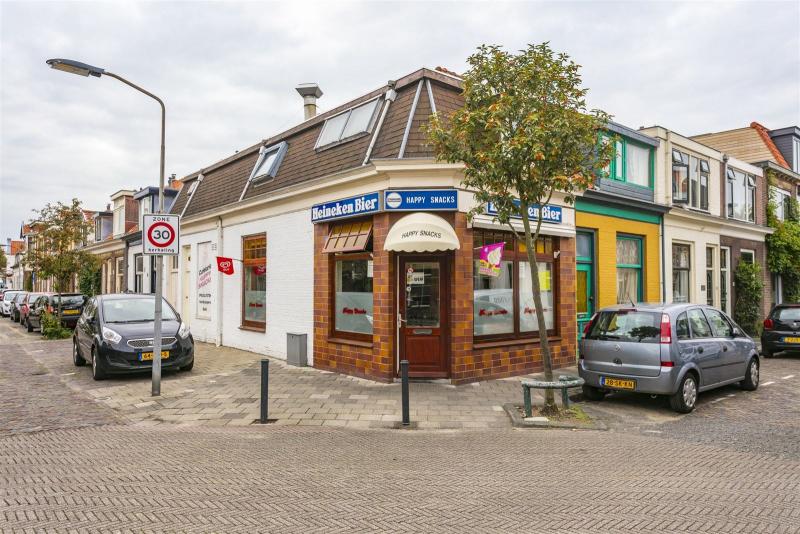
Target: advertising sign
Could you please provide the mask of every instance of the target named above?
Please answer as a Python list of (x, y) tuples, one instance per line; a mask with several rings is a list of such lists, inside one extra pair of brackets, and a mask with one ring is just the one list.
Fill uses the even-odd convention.
[[(562, 224), (562, 206), (546, 205), (541, 207), (542, 215), (542, 222), (557, 224)], [(539, 214), (540, 206), (536, 205), (528, 207), (528, 213), (530, 220), (538, 220)], [(497, 210), (492, 202), (488, 202), (486, 209), (486, 213), (489, 215), (497, 215)], [(519, 205), (519, 200), (514, 200), (515, 205)], [(513, 218), (521, 218), (521, 215), (514, 215)]]
[(144, 214), (143, 219), (142, 237), (143, 243), (143, 253), (146, 255), (179, 255), (179, 215), (157, 214)]
[(212, 278), (212, 263), (210, 251), (211, 246), (210, 242), (198, 243), (198, 263), (197, 286), (197, 305), (196, 316), (200, 319), (211, 319), (212, 294), (213, 289)]
[(384, 206), (387, 211), (454, 211), (458, 209), (457, 192), (455, 189), (422, 189), (420, 190), (388, 190), (384, 192)]
[(482, 246), (480, 249), (479, 266), (478, 270), (479, 274), (488, 276), (497, 277), (500, 275), (500, 265), (505, 244), (505, 242), (501, 242)]
[(378, 192), (362, 195), (348, 198), (314, 205), (312, 208), (312, 223), (344, 218), (379, 212), (381, 208), (380, 203), (380, 196)]
[(233, 275), (234, 273), (233, 259), (231, 258), (218, 256), (216, 259), (218, 271), (226, 275)]

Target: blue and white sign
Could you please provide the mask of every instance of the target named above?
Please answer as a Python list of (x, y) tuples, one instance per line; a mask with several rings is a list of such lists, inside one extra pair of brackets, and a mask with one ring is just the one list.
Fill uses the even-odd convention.
[[(541, 207), (542, 217), (542, 222), (557, 224), (562, 224), (562, 207), (550, 205), (546, 205)], [(533, 221), (538, 219), (540, 207), (539, 205), (533, 205), (528, 207), (528, 213), (529, 219)], [(497, 215), (497, 210), (493, 203), (489, 202), (486, 209), (486, 213), (490, 215)], [(513, 218), (521, 218), (521, 215), (514, 215)], [(519, 201), (515, 199), (514, 203), (519, 206)]]
[(378, 192), (362, 195), (348, 198), (319, 204), (312, 206), (312, 223), (373, 213), (380, 211), (380, 196)]
[(384, 206), (387, 211), (454, 211), (458, 209), (457, 192), (455, 189), (422, 189), (420, 190), (388, 190), (384, 192)]

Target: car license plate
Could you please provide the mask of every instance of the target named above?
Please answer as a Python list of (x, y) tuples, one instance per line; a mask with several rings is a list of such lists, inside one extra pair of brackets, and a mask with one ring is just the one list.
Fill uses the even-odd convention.
[(783, 340), (784, 343), (800, 343), (800, 337), (784, 337)]
[(619, 389), (634, 390), (636, 386), (636, 380), (629, 380), (617, 379), (613, 378), (601, 377), (601, 384), (604, 386)]
[(79, 314), (79, 310), (73, 309), (69, 310), (63, 310), (62, 313), (64, 315), (74, 315)]
[[(153, 359), (153, 352), (142, 352), (139, 359), (141, 361), (152, 361)], [(169, 351), (162, 351), (161, 354), (162, 359), (166, 359), (169, 358)]]

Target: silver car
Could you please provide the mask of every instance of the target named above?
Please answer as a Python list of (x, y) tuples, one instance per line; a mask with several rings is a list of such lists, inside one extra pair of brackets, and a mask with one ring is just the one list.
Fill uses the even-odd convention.
[(698, 393), (728, 384), (739, 383), (744, 390), (754, 390), (758, 388), (760, 361), (755, 342), (723, 312), (708, 306), (692, 304), (640, 304), (632, 305), (620, 305), (604, 308), (596, 313), (584, 330), (584, 336), (579, 345), (579, 374), (585, 381), (584, 396), (590, 400), (601, 401), (608, 392), (618, 390), (668, 396), (673, 409), (682, 413), (689, 413), (695, 408)]

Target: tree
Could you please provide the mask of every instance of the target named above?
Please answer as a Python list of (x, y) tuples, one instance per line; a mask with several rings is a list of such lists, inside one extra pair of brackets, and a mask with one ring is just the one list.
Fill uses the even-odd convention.
[(0, 247), (0, 274), (5, 277), (5, 270), (7, 267), (7, 257), (4, 250)]
[(82, 263), (78, 275), (78, 279), (79, 291), (88, 297), (94, 296), (96, 294), (100, 293), (101, 283), (101, 268), (99, 260), (95, 255), (88, 255), (85, 262)]
[[(25, 261), (39, 277), (52, 278), (55, 291), (60, 294), (66, 290), (70, 281), (79, 271), (82, 265), (90, 260), (89, 254), (80, 249), (89, 231), (89, 225), (85, 219), (79, 200), (73, 199), (70, 204), (57, 203), (53, 204), (47, 203), (43, 209), (34, 211), (37, 215), (31, 224), (35, 231), (32, 245), (26, 254)], [(61, 320), (61, 299), (58, 299), (58, 319)]]
[[(605, 112), (587, 109), (586, 98), (588, 90), (581, 87), (579, 68), (566, 53), (555, 53), (547, 43), (529, 46), (517, 54), (506, 52), (501, 47), (482, 45), (468, 60), (469, 68), (463, 79), (464, 106), (447, 119), (434, 116), (427, 130), (438, 160), (464, 164), (463, 185), (474, 191), (477, 205), (467, 216), (484, 213), (484, 204), (491, 202), (497, 208), (497, 221), (508, 226), (526, 245), (545, 376), (548, 381), (553, 379), (551, 355), (546, 331), (534, 245), (540, 236), (543, 210), (535, 208), (548, 204), (556, 192), (563, 193), (566, 203), (574, 203), (575, 194), (588, 188), (609, 163), (613, 152), (613, 142), (599, 142), (610, 118)], [(545, 411), (556, 411), (552, 390), (546, 390)], [(511, 224), (511, 218), (521, 216), (523, 228), (522, 236)]]
[(746, 332), (752, 336), (758, 335), (759, 321), (761, 315), (763, 283), (759, 264), (746, 262), (740, 260), (734, 272), (734, 278), (736, 290), (736, 301), (734, 305), (734, 319)]

